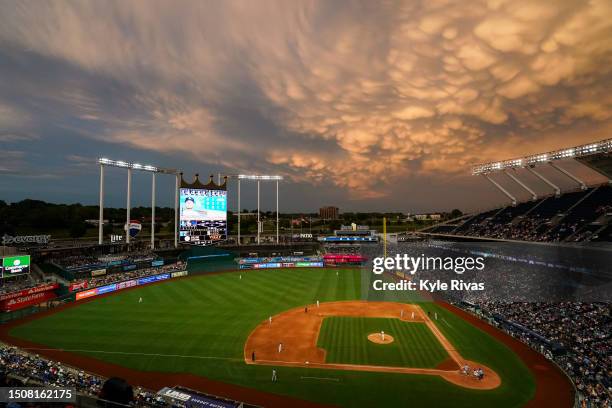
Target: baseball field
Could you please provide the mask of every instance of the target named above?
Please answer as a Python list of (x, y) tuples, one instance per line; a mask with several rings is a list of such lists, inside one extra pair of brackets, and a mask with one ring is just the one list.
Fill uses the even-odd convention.
[[(200, 275), (137, 288), (90, 300), (50, 313), (12, 324), (3, 334), (4, 340), (63, 361), (105, 374), (115, 373), (126, 376), (133, 382), (151, 387), (182, 384), (258, 402), (270, 394), (318, 404), (344, 406), (520, 407), (533, 402), (537, 379), (534, 370), (507, 344), (451, 309), (440, 304), (401, 294), (375, 299), (363, 289), (360, 269), (277, 269)], [(482, 382), (459, 373), (458, 363), (466, 361), (486, 369)], [(269, 405), (289, 406), (284, 399), (269, 399)], [(277, 370), (278, 382), (271, 382), (272, 369)], [(384, 330), (385, 341), (379, 338)]]

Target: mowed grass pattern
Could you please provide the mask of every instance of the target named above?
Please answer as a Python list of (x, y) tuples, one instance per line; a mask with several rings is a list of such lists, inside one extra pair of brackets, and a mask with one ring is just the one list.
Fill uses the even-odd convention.
[[(422, 323), (404, 322), (398, 319), (378, 318), (343, 317), (326, 317), (323, 322), (319, 336), (317, 346), (326, 350), (326, 362), (331, 363), (353, 364), (426, 368), (433, 368), (449, 357), (447, 353), (426, 325)], [(387, 344), (376, 344), (368, 340), (367, 336), (372, 333), (380, 333), (382, 330), (387, 335), (393, 336), (394, 342)]]
[[(443, 319), (436, 323), (462, 354), (496, 369), (504, 381), (498, 390), (483, 392), (460, 388), (436, 376), (346, 371), (292, 367), (277, 367), (279, 382), (270, 382), (271, 366), (247, 365), (243, 359), (243, 346), (250, 332), (269, 316), (317, 301), (353, 300), (362, 298), (361, 280), (370, 278), (371, 271), (346, 270), (302, 269), (285, 269), (227, 273), (193, 277), (146, 286), (97, 299), (27, 323), (12, 329), (11, 334), (44, 345), (68, 350), (127, 367), (145, 371), (186, 372), (217, 380), (340, 407), (422, 406), (464, 408), (517, 408), (530, 399), (535, 387), (531, 374), (511, 351), (491, 337), (457, 317), (425, 303), (420, 305), (427, 310), (436, 310)], [(414, 302), (414, 296), (404, 299), (391, 293), (396, 301)], [(337, 381), (319, 380), (334, 377)], [(143, 304), (137, 303), (142, 296)]]
[[(251, 271), (204, 276), (149, 286), (98, 299), (13, 329), (12, 334), (35, 342), (82, 353), (141, 370), (189, 371), (192, 366), (218, 368), (220, 360), (231, 359), (242, 361), (245, 340), (259, 322), (295, 306), (321, 301), (357, 299), (359, 292), (359, 270), (341, 270), (337, 277), (335, 271), (319, 269), (290, 269), (285, 270)], [(150, 357), (142, 353), (160, 355)], [(137, 302), (141, 296), (144, 302)]]

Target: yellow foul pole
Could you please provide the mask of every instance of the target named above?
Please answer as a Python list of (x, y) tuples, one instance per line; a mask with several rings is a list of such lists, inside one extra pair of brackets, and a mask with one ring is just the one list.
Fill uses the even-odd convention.
[(383, 217), (383, 236), (384, 254), (384, 258), (388, 257), (387, 256), (387, 241), (386, 222), (386, 217)]

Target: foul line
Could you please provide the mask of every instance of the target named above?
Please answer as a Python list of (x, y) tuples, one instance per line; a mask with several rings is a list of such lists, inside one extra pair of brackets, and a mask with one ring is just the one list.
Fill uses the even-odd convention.
[(49, 351), (72, 352), (91, 353), (108, 354), (129, 355), (136, 356), (159, 357), (184, 358), (203, 359), (217, 360), (232, 361), (245, 361), (241, 358), (234, 358), (210, 356), (183, 355), (175, 354), (166, 354), (148, 353), (130, 352), (114, 351), (96, 350), (74, 349), (43, 348), (27, 348), (21, 347), (21, 349), (31, 351)]
[(308, 379), (323, 380), (339, 382), (341, 380), (338, 378), (334, 378), (320, 377), (304, 376), (299, 377), (302, 379)]

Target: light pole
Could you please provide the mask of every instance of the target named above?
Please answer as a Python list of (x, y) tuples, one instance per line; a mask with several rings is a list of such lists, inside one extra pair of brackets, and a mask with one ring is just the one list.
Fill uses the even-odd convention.
[(276, 181), (277, 184), (276, 189), (276, 198), (277, 218), (276, 216), (277, 244), (279, 241), (279, 216), (278, 212), (279, 206), (279, 181), (283, 180), (283, 176), (273, 175), (250, 175), (241, 174), (237, 175), (227, 175), (228, 178), (237, 178), (238, 202), (238, 243), (240, 246), (241, 230), (241, 180), (252, 180), (257, 181), (257, 243), (260, 244), (260, 233), (261, 229), (260, 224), (260, 181)]
[(261, 227), (260, 220), (260, 180), (257, 180), (257, 244), (260, 244), (260, 231)]
[(100, 162), (100, 179), (99, 202), (99, 225), (98, 244), (102, 246), (103, 240), (103, 217), (104, 195), (104, 165)]
[(155, 246), (155, 240), (154, 236), (155, 226), (155, 218), (156, 196), (156, 175), (153, 171), (152, 176), (152, 197), (151, 201), (152, 201), (151, 224), (151, 249), (153, 250)]
[(276, 243), (279, 244), (279, 180), (276, 180)]
[(178, 174), (176, 174), (175, 194), (174, 205), (174, 247), (177, 248), (178, 246), (178, 217), (179, 219), (178, 211), (179, 191), (180, 185), (180, 181), (178, 180), (182, 177)]
[(131, 195), (132, 171), (134, 170), (151, 172), (153, 174), (152, 179), (152, 201), (151, 248), (154, 248), (155, 207), (156, 205), (156, 173), (175, 175), (176, 179), (175, 212), (175, 248), (177, 245), (177, 235), (176, 220), (178, 217), (177, 209), (179, 181), (179, 174), (177, 170), (173, 169), (160, 168), (152, 165), (144, 165), (122, 161), (113, 160), (106, 158), (99, 158), (98, 162), (100, 166), (100, 172), (99, 225), (99, 244), (103, 244), (103, 215), (104, 193), (104, 167), (115, 167), (127, 169), (127, 177), (126, 224), (127, 228), (126, 233), (126, 243), (130, 243), (129, 229), (131, 206)]
[(237, 210), (238, 218), (238, 222), (237, 235), (238, 241), (237, 243), (239, 247), (241, 243), (240, 229), (241, 221), (241, 210), (240, 191), (240, 179), (237, 180), (238, 201), (238, 212)]
[(132, 168), (130, 167), (128, 168), (127, 177), (127, 188), (126, 221), (126, 243), (129, 244), (130, 242), (130, 235), (129, 230), (130, 220), (131, 198), (131, 188), (132, 172)]

